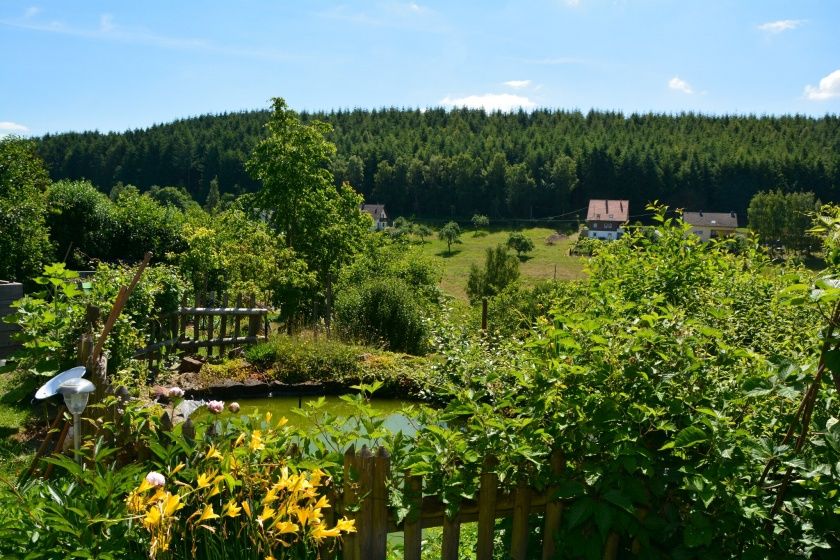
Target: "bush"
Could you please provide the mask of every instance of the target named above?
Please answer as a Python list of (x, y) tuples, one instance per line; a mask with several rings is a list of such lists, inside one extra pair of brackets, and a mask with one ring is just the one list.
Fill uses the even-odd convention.
[[(88, 305), (96, 306), (106, 315), (109, 311), (121, 285), (128, 285), (135, 271), (133, 268), (101, 264), (92, 278), (82, 284), (78, 280), (78, 274), (67, 269), (63, 263), (45, 266), (43, 274), (35, 279), (35, 283), (44, 287), (43, 291), (29, 294), (13, 303), (16, 312), (7, 319), (21, 328), (18, 338), (23, 347), (9, 360), (16, 369), (32, 374), (48, 376), (76, 364), (77, 343), (85, 327), (85, 313)], [(185, 290), (185, 284), (173, 268), (163, 265), (147, 267), (107, 340), (105, 348), (109, 356), (108, 368), (112, 373), (128, 365), (131, 357), (136, 350), (145, 344), (147, 334), (162, 315), (177, 309)]]
[(428, 335), (428, 329), (425, 323), (422, 305), (412, 288), (404, 281), (394, 278), (373, 278), (355, 288), (348, 289), (339, 294), (335, 304), (336, 321), (343, 334), (352, 339), (374, 344), (383, 344), (388, 350), (420, 355), (425, 352)]
[(111, 245), (114, 233), (117, 228), (115, 207), (108, 197), (87, 181), (58, 181), (50, 187), (47, 194), (48, 213), (47, 220), (51, 238), (55, 244), (58, 254), (63, 255), (70, 251), (70, 264), (80, 267), (88, 266), (90, 259), (108, 260), (112, 255)]
[(27, 282), (40, 271), (42, 267), (52, 256), (53, 252), (45, 222), (46, 209), (44, 193), (50, 182), (43, 161), (35, 154), (34, 142), (13, 138), (0, 139), (0, 279)]

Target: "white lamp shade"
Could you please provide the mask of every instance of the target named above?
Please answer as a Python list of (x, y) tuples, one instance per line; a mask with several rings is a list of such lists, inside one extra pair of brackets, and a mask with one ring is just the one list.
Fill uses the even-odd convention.
[(63, 395), (65, 404), (72, 415), (81, 414), (87, 405), (90, 393), (95, 390), (95, 386), (90, 381), (80, 378), (74, 378), (64, 382), (59, 386), (58, 391)]

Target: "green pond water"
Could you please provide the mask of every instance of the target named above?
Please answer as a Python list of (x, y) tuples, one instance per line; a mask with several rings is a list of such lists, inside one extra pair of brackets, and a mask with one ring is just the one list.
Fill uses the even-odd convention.
[[(352, 415), (354, 411), (354, 407), (337, 396), (327, 396), (323, 397), (313, 396), (273, 396), (261, 398), (247, 398), (235, 399), (241, 406), (239, 414), (246, 414), (271, 412), (274, 418), (286, 417), (291, 425), (303, 428), (315, 427), (313, 421), (294, 412), (303, 408), (307, 408), (308, 403), (315, 403), (320, 399), (324, 399), (324, 404), (318, 409), (333, 416), (344, 417)], [(385, 416), (384, 426), (394, 432), (401, 431), (407, 434), (414, 434), (417, 430), (417, 426), (407, 410), (413, 403), (396, 399), (371, 399), (370, 404), (377, 414)]]

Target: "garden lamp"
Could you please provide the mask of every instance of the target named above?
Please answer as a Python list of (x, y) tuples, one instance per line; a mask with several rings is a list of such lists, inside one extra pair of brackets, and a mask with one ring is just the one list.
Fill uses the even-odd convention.
[(62, 394), (66, 406), (69, 412), (73, 415), (74, 423), (74, 446), (77, 462), (81, 463), (81, 457), (79, 453), (80, 448), (81, 430), (81, 414), (84, 410), (87, 404), (90, 394), (95, 390), (95, 386), (88, 380), (81, 378), (74, 378), (63, 382), (58, 388), (58, 392)]

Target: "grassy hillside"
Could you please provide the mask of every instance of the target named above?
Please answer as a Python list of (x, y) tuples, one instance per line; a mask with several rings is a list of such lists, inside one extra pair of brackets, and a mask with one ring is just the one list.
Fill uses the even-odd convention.
[[(494, 230), (476, 237), (473, 231), (467, 230), (461, 234), (462, 244), (452, 246), (452, 255), (447, 254), (446, 242), (438, 240), (436, 236), (422, 245), (424, 252), (442, 258), (444, 265), (444, 272), (441, 284), (443, 290), (447, 293), (466, 300), (465, 289), (471, 263), (483, 266), (486, 249), (506, 242), (511, 230)], [(534, 250), (521, 261), (520, 269), (523, 280), (527, 282), (554, 278), (556, 265), (556, 279), (561, 280), (568, 280), (582, 277), (584, 260), (578, 257), (569, 256), (569, 248), (577, 236), (563, 237), (550, 245), (545, 240), (556, 232), (548, 228), (530, 228), (520, 230), (533, 241), (535, 246)]]

